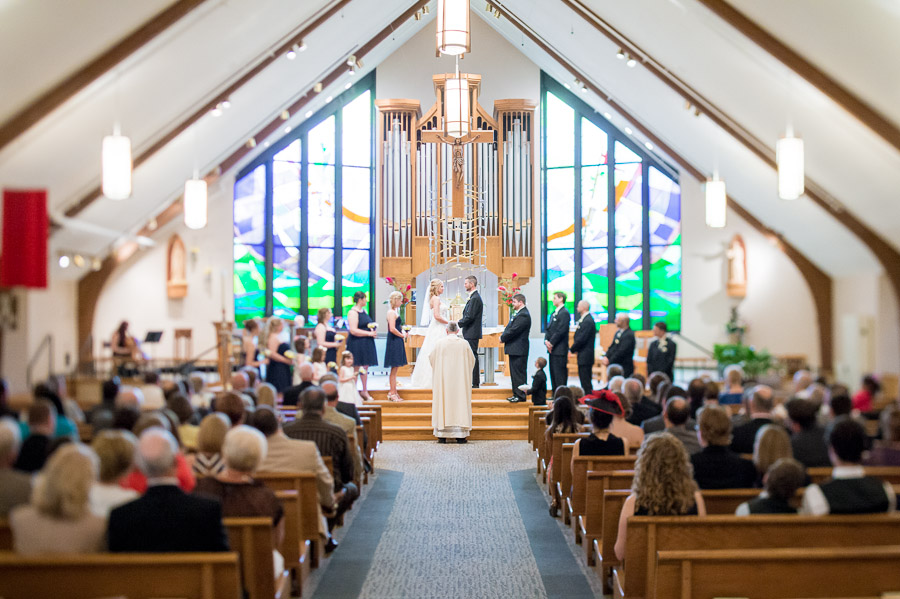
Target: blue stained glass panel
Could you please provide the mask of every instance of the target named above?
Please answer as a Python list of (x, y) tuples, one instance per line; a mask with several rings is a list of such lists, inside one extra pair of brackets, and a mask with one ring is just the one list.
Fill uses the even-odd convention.
[(616, 165), (615, 174), (615, 242), (617, 247), (624, 246), (640, 246), (643, 238), (642, 175), (640, 162), (631, 164)]
[(607, 247), (608, 241), (609, 216), (608, 211), (608, 167), (602, 164), (601, 166), (582, 167), (582, 241), (583, 247)]
[(681, 203), (680, 186), (653, 166), (649, 169), (649, 219), (650, 237), (649, 244), (654, 245), (665, 245), (680, 242), (681, 220)]
[(547, 185), (548, 206), (553, 206), (552, 210), (547, 210), (547, 248), (574, 248), (574, 168), (561, 168), (546, 171)]
[(265, 236), (265, 165), (260, 165), (235, 183), (233, 208), (234, 228), (234, 241), (246, 244), (260, 244), (264, 242)]

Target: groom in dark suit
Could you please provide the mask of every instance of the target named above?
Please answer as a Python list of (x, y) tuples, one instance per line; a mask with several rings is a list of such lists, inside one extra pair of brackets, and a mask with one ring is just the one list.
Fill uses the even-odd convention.
[(465, 278), (464, 286), (469, 295), (461, 317), (457, 323), (462, 330), (464, 339), (468, 342), (475, 357), (475, 362), (472, 379), (472, 388), (479, 388), (480, 372), (480, 367), (478, 355), (478, 346), (482, 336), (483, 301), (477, 290), (477, 278), (470, 275)]
[(577, 311), (579, 315), (577, 326), (569, 352), (577, 358), (578, 374), (580, 382), (585, 394), (589, 394), (593, 391), (592, 380), (592, 370), (595, 359), (595, 341), (597, 332), (595, 322), (589, 310), (590, 306), (586, 300), (581, 300), (577, 305)]
[(570, 314), (565, 306), (566, 296), (564, 292), (558, 291), (553, 294), (552, 302), (555, 308), (545, 331), (545, 345), (549, 354), (549, 361), (552, 390), (551, 396), (559, 386), (566, 386), (568, 381), (568, 371), (567, 362), (570, 319)]

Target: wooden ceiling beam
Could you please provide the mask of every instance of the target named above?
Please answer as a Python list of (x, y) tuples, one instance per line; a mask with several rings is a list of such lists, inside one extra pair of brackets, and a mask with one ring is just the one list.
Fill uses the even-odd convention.
[(49, 90), (0, 125), (0, 150), (7, 145), (73, 96), (144, 46), (205, 1), (206, 0), (178, 0), (102, 54)]
[[(173, 125), (163, 133), (149, 146), (138, 153), (133, 160), (133, 168), (136, 169), (218, 105), (240, 89), (266, 68), (281, 57), (296, 44), (300, 43), (330, 18), (348, 4), (351, 0), (339, 0), (318, 15), (299, 32), (277, 46), (266, 50), (261, 58), (257, 58), (242, 70), (243, 74), (224, 89), (209, 95), (213, 98), (206, 102), (185, 119)], [(102, 196), (102, 188), (98, 184), (65, 210), (65, 215), (71, 218), (75, 217)]]
[[(727, 196), (728, 206), (749, 224), (773, 243), (793, 262), (808, 285), (816, 310), (816, 318), (819, 330), (819, 344), (822, 367), (827, 370), (833, 369), (833, 290), (831, 277), (817, 266), (780, 234), (760, 221), (731, 196)], [(606, 90), (593, 83), (587, 75), (566, 59), (523, 21), (497, 1), (492, 0), (491, 4), (539, 48), (597, 95), (605, 100), (611, 107), (624, 116), (661, 151), (672, 158), (687, 172), (698, 181), (707, 181), (710, 177), (658, 136)]]
[(900, 128), (858, 96), (829, 76), (724, 0), (696, 0), (757, 45), (807, 81), (869, 128), (896, 149), (900, 151)]

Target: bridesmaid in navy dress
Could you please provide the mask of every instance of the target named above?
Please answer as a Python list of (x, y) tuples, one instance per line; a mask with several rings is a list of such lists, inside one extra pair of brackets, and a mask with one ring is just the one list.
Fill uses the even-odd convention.
[(347, 318), (349, 335), (346, 344), (347, 351), (353, 353), (354, 363), (354, 370), (358, 373), (362, 388), (361, 396), (368, 401), (372, 401), (372, 397), (367, 392), (367, 373), (360, 372), (359, 367), (367, 367), (378, 364), (374, 339), (376, 335), (375, 327), (368, 326), (375, 323), (364, 308), (368, 298), (365, 293), (359, 291), (354, 294), (353, 298), (355, 305), (350, 311)]
[(283, 354), (291, 348), (289, 344), (281, 341), (280, 335), (284, 327), (284, 321), (277, 317), (272, 316), (266, 328), (266, 347), (268, 351), (265, 381), (274, 386), (279, 395), (292, 384), (292, 378), (291, 369), (292, 361)]
[(326, 352), (325, 359), (325, 363), (337, 362), (337, 349), (342, 344), (335, 340), (336, 331), (330, 324), (333, 315), (330, 308), (324, 307), (318, 310), (317, 315), (317, 324), (314, 330), (314, 335), (317, 342), (317, 346), (325, 348)]
[(399, 367), (407, 365), (404, 341), (407, 337), (407, 333), (402, 330), (403, 322), (399, 310), (403, 297), (399, 291), (393, 291), (389, 297), (390, 308), (387, 313), (387, 322), (388, 328), (384, 364), (384, 368), (390, 368), (390, 389), (388, 397), (391, 401), (402, 401), (397, 392), (397, 372)]

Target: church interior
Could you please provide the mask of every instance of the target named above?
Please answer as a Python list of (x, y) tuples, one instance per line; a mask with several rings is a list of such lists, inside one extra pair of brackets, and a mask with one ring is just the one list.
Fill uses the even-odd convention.
[(900, 172), (900, 5), (887, 0), (82, 0), (0, 0), (0, 189), (0, 597), (380, 598), (407, 597), (654, 597), (873, 598), (900, 591), (900, 223), (895, 206)]

